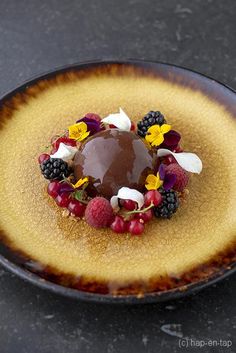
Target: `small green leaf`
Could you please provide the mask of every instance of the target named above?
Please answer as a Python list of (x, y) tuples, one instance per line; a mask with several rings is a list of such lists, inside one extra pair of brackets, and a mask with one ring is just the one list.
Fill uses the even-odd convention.
[(84, 191), (85, 190), (76, 190), (74, 193), (74, 198), (80, 202), (84, 204), (88, 204), (88, 202), (86, 199), (85, 201), (86, 195)]
[(84, 192), (83, 190), (76, 190), (74, 194), (75, 199), (79, 201), (82, 201), (83, 200)]

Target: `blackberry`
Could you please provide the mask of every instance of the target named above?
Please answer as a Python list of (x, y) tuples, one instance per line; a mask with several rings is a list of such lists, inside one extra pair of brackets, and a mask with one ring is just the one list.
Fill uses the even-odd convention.
[(69, 167), (67, 163), (61, 159), (57, 158), (49, 158), (40, 164), (40, 167), (43, 175), (46, 179), (53, 180), (58, 179), (56, 180), (61, 180), (69, 176), (70, 172)]
[(139, 136), (144, 138), (150, 126), (155, 125), (162, 125), (167, 122), (166, 121), (163, 115), (158, 111), (151, 111), (145, 115), (142, 120), (138, 122), (137, 126), (138, 130), (137, 131)]
[(162, 203), (157, 207), (155, 207), (153, 208), (154, 214), (157, 218), (171, 218), (173, 214), (177, 211), (179, 205), (179, 201), (178, 196), (176, 192), (172, 190), (166, 191), (164, 189), (160, 189), (159, 192), (161, 193), (162, 197)]

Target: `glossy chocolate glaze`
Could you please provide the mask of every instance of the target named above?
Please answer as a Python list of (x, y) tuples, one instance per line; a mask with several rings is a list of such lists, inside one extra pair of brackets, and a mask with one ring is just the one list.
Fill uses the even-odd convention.
[(146, 177), (149, 173), (153, 171), (156, 163), (156, 159), (154, 154), (141, 138), (138, 137), (135, 133), (116, 129), (108, 129), (100, 132), (93, 136), (86, 142), (82, 146), (80, 150), (76, 153), (74, 161), (74, 173), (76, 181), (83, 177), (88, 176), (93, 186), (92, 191), (107, 198), (109, 198), (116, 194), (120, 188), (124, 186), (143, 191)]

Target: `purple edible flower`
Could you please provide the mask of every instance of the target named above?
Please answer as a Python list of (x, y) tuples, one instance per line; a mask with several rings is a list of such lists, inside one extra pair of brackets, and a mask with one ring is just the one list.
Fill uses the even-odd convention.
[(87, 125), (87, 131), (90, 131), (90, 136), (93, 135), (98, 132), (102, 130), (102, 128), (100, 122), (96, 120), (95, 120), (87, 117), (83, 117), (83, 118), (77, 121), (76, 122), (76, 123), (83, 122)]
[(169, 190), (173, 187), (176, 181), (176, 175), (172, 173), (168, 173), (167, 175), (165, 168), (166, 169), (165, 165), (162, 163), (161, 163), (158, 171), (160, 179), (163, 181), (163, 186), (164, 190), (168, 191)]
[(164, 137), (164, 142), (158, 147), (161, 148), (166, 148), (172, 151), (176, 149), (181, 138), (181, 136), (178, 132), (174, 130), (171, 130), (165, 134)]
[(65, 192), (69, 192), (67, 193), (74, 191), (74, 189), (70, 184), (62, 182), (60, 187), (59, 192), (60, 195)]
[(168, 174), (166, 174), (164, 180), (163, 184), (163, 188), (167, 191), (171, 189), (174, 185), (176, 181), (176, 175), (172, 173)]
[(162, 162), (159, 167), (159, 170), (158, 171), (160, 179), (163, 181), (165, 177), (165, 166)]
[(100, 122), (101, 120), (101, 118), (98, 114), (94, 113), (87, 113), (84, 117), (95, 120), (95, 121)]

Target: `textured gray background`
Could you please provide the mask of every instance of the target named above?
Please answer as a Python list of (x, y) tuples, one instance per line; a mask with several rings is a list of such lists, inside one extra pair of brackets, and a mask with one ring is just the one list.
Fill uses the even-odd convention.
[[(236, 30), (236, 2), (232, 0), (182, 0), (178, 1), (130, 0), (111, 1), (65, 0), (34, 1), (0, 0), (0, 93), (2, 94), (35, 75), (65, 64), (102, 58), (113, 59), (135, 58), (142, 59), (157, 60), (184, 66), (200, 71), (236, 88), (235, 48)], [(80, 303), (56, 296), (25, 283), (0, 267), (0, 353), (50, 353), (99, 352), (103, 353), (134, 352), (179, 352), (178, 344), (179, 336), (203, 340), (211, 339), (234, 340), (236, 324), (235, 293), (236, 294), (235, 275), (226, 280), (203, 291), (197, 295), (179, 301), (156, 305), (148, 305), (140, 307), (118, 307)], [(213, 352), (236, 352), (236, 341), (230, 348), (211, 347), (193, 348), (190, 351)]]

